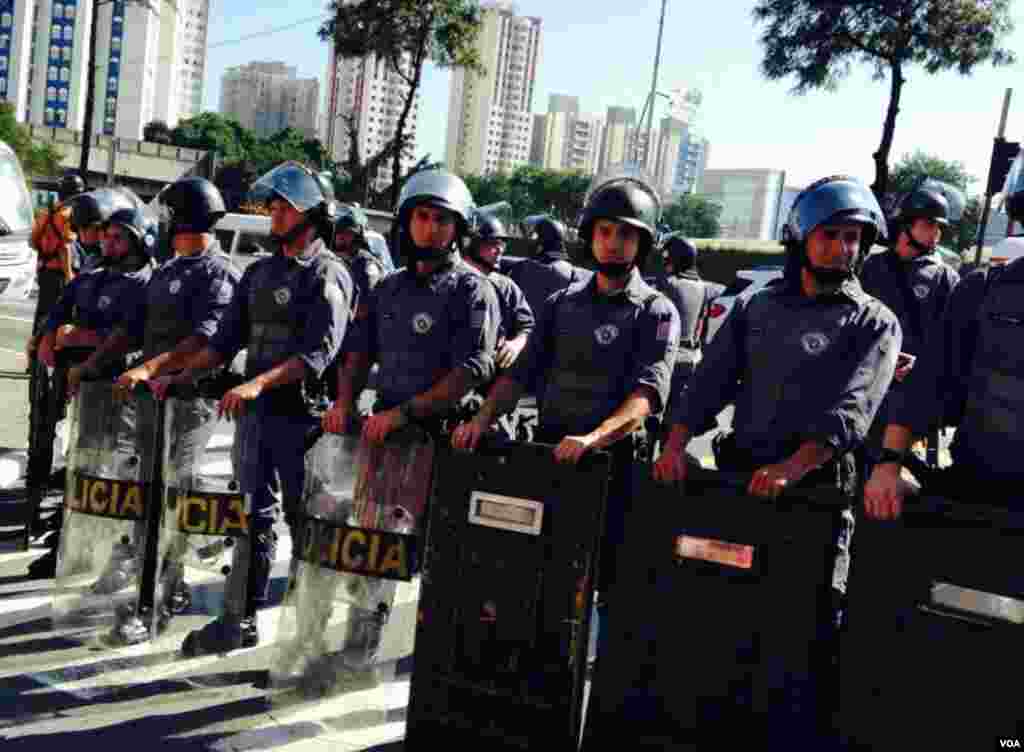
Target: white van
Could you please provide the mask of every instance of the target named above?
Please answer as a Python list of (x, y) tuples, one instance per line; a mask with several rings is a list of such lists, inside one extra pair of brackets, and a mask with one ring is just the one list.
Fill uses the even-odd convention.
[(13, 301), (28, 301), (35, 293), (35, 275), (37, 254), (29, 245), (34, 215), (32, 201), (23, 172), (14, 151), (4, 142), (0, 140), (0, 300)]

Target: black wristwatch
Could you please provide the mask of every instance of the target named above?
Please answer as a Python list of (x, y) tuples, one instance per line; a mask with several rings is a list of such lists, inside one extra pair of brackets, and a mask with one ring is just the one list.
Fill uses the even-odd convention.
[(889, 448), (883, 448), (877, 464), (895, 463), (902, 466), (905, 458), (905, 452)]

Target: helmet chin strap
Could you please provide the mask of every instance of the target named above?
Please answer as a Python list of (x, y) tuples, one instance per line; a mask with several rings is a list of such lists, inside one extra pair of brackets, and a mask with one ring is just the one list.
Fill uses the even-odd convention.
[(599, 272), (612, 279), (619, 279), (623, 278), (629, 274), (635, 266), (634, 262), (623, 263), (613, 262), (597, 262), (596, 266)]
[(313, 226), (313, 224), (309, 217), (308, 212), (303, 215), (303, 220), (289, 231), (282, 235), (271, 234), (271, 238), (277, 243), (278, 250), (283, 252), (284, 248), (292, 243), (309, 228)]

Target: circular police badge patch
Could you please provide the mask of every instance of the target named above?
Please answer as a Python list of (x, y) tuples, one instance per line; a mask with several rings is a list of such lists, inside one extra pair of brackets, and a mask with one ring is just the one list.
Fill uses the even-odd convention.
[(98, 306), (102, 311), (109, 307), (112, 301), (110, 297), (106, 296), (101, 296), (98, 301)]
[(434, 319), (426, 312), (416, 314), (412, 320), (412, 325), (414, 332), (421, 335), (428, 333), (434, 324)]
[(291, 296), (290, 290), (284, 286), (274, 291), (274, 299), (277, 304), (282, 306), (287, 304), (290, 300)]
[(181, 280), (175, 279), (170, 283), (169, 288), (169, 292), (172, 294), (176, 294), (180, 291), (181, 287)]
[(830, 341), (826, 335), (820, 332), (805, 333), (801, 338), (801, 344), (806, 353), (810, 355), (817, 355), (824, 351), (829, 346)]
[(615, 325), (611, 324), (606, 324), (596, 329), (594, 333), (596, 341), (601, 345), (606, 346), (612, 343), (617, 338), (619, 331)]
[(918, 284), (913, 287), (913, 291), (916, 297), (920, 300), (922, 300), (928, 296), (930, 292), (929, 286), (922, 284)]

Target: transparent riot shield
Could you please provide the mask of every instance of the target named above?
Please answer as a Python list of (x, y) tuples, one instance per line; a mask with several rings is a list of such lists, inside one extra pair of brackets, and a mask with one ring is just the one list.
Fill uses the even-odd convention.
[[(299, 697), (322, 697), (372, 688), (394, 677), (400, 660), (412, 654), (419, 592), (418, 549), (430, 488), (434, 451), (433, 440), (419, 428), (409, 427), (397, 433), (382, 446), (371, 446), (357, 438), (330, 434), (323, 436), (308, 454), (302, 541), (294, 580), (282, 611), (278, 636), (282, 646), (271, 668), (271, 680), (277, 687), (296, 691)], [(295, 702), (295, 692), (276, 693), (279, 702)]]
[(249, 511), (235, 474), (239, 459), (234, 456), (234, 424), (217, 416), (217, 400), (171, 398), (165, 407), (163, 515), (158, 538), (153, 632), (159, 635), (159, 644), (174, 650), (191, 631), (203, 628), (216, 619), (235, 626), (243, 619), (249, 564)]
[(157, 511), (151, 497), (159, 427), (157, 402), (148, 394), (133, 395), (123, 401), (116, 401), (109, 381), (84, 382), (71, 407), (68, 466), (63, 527), (59, 546), (53, 612), (54, 625), (91, 625), (101, 629), (114, 625), (120, 616), (134, 612), (138, 599), (148, 515)]

